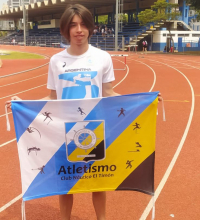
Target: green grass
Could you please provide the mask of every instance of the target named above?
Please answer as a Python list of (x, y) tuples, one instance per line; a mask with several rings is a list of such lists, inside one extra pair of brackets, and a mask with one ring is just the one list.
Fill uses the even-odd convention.
[[(0, 58), (3, 60), (4, 59), (44, 59), (44, 56), (39, 55), (30, 53), (18, 52), (14, 51), (0, 50)], [(6, 55), (1, 55), (2, 54), (8, 54)]]

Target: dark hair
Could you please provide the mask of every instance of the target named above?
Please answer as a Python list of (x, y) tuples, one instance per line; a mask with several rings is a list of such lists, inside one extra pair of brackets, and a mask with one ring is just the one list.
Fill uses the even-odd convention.
[(70, 24), (74, 16), (77, 15), (82, 19), (89, 32), (89, 38), (92, 36), (94, 28), (94, 22), (93, 17), (91, 13), (88, 9), (83, 6), (79, 4), (74, 4), (76, 5), (72, 5), (67, 8), (66, 9), (61, 18), (60, 23), (60, 31), (62, 35), (66, 38), (69, 43), (70, 41), (70, 32), (69, 34), (70, 28)]

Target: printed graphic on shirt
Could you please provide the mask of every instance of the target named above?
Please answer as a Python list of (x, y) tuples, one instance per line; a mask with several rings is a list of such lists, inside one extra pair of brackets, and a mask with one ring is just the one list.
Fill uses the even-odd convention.
[[(97, 76), (97, 71), (83, 71), (85, 70), (84, 68), (82, 72), (80, 68), (79, 71), (76, 70), (78, 70), (79, 69), (77, 69), (70, 70), (71, 72), (68, 72), (69, 70), (65, 70), (66, 73), (60, 74), (58, 79), (66, 81), (66, 83), (64, 82), (63, 84), (62, 99), (77, 99), (90, 98), (94, 98), (99, 96), (99, 87), (95, 85), (92, 85), (91, 79), (95, 79), (93, 78)], [(75, 71), (77, 71), (78, 72), (74, 72)]]

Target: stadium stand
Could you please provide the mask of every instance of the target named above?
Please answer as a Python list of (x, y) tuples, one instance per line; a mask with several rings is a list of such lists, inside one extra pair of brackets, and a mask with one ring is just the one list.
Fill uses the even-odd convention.
[[(67, 43), (63, 37), (61, 36), (59, 28), (47, 28), (43, 29), (30, 29), (27, 38), (27, 45), (31, 46), (60, 47), (60, 42), (67, 44)], [(101, 33), (98, 32), (92, 36), (90, 40), (90, 44), (98, 48), (100, 48), (104, 50), (108, 50), (112, 51), (115, 50), (115, 41), (114, 32), (110, 32), (106, 34), (103, 37)], [(129, 44), (129, 40), (132, 36), (140, 34), (145, 31), (145, 27), (142, 27), (137, 23), (130, 22), (123, 25), (123, 27), (122, 32), (119, 32), (119, 36), (118, 40), (119, 50), (123, 49), (122, 48), (122, 44), (123, 36), (125, 39), (125, 45)], [(1, 44), (13, 44), (11, 40), (15, 39), (15, 44), (18, 45), (23, 45), (23, 32), (21, 31), (19, 32), (15, 32), (7, 37), (6, 37), (0, 41)], [(108, 30), (109, 30), (113, 29), (114, 31), (115, 24), (106, 24)]]

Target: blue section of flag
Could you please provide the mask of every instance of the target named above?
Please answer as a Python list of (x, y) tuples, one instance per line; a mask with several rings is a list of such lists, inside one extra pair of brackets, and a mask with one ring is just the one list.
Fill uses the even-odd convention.
[[(115, 97), (111, 97), (103, 99), (97, 104), (87, 116), (84, 121), (97, 119), (100, 120), (105, 120), (106, 143), (106, 149), (131, 123), (157, 98), (159, 92), (153, 92), (151, 93), (132, 94), (130, 95), (120, 96), (116, 99)], [(120, 112), (120, 108), (122, 108), (126, 110), (125, 112), (125, 116), (121, 115), (122, 116), (119, 116)], [(128, 100), (132, 102), (131, 103), (126, 101)], [(131, 95), (130, 99), (127, 97)], [(101, 110), (104, 109), (104, 111)]]
[[(23, 196), (23, 201), (27, 201), (32, 199), (39, 198), (47, 196), (56, 195), (67, 194), (71, 189), (78, 181), (77, 177), (79, 176), (83, 176), (84, 172), (80, 173), (72, 173), (75, 169), (77, 172), (77, 168), (85, 165), (88, 169), (90, 167), (88, 166), (93, 164), (93, 162), (85, 163), (84, 162), (74, 163), (67, 161), (66, 154), (66, 147), (64, 143), (44, 167), (44, 173), (39, 173), (35, 178)], [(71, 179), (70, 181), (66, 179), (70, 174)], [(32, 172), (36, 172), (33, 170), (29, 171)], [(73, 168), (74, 165), (74, 170)]]
[(103, 122), (101, 121), (92, 121), (92, 123), (88, 123), (85, 128), (89, 129), (93, 131)]
[(68, 122), (66, 123), (65, 124), (65, 129), (66, 133), (72, 129), (73, 127), (74, 125), (75, 127), (76, 122)]
[[(68, 166), (72, 167), (74, 164), (77, 168), (78, 167), (86, 165), (88, 167), (94, 163), (94, 161), (91, 161), (87, 163), (83, 162), (74, 163), (67, 161), (66, 146), (64, 142), (63, 144), (59, 149), (45, 166), (43, 174), (39, 173), (33, 181), (23, 196), (23, 200), (26, 201), (33, 199), (51, 195), (66, 194), (70, 191), (73, 186), (77, 183), (78, 179), (74, 179), (69, 181), (65, 179), (61, 180), (62, 176), (64, 176), (64, 178), (68, 177), (69, 175), (67, 175), (62, 172), (58, 174), (60, 170), (61, 166), (64, 166), (66, 171)], [(101, 121), (95, 121), (91, 123), (86, 124), (88, 125), (85, 128), (92, 130), (94, 130), (103, 122)], [(72, 123), (68, 122), (70, 123), (65, 123), (66, 132), (70, 130), (77, 123)], [(72, 150), (69, 146), (68, 148), (69, 156), (75, 149), (73, 148)], [(72, 173), (70, 176), (73, 178), (78, 175)], [(80, 176), (84, 176), (84, 173), (81, 173)], [(72, 147), (76, 144), (71, 144)], [(48, 181), (48, 186), (46, 186), (46, 185)], [(72, 143), (74, 143), (73, 140)], [(57, 181), (54, 180), (57, 179)], [(52, 172), (55, 171), (57, 172)], [(53, 192), (55, 193), (50, 193)]]
[(36, 117), (41, 110), (45, 105), (48, 102), (46, 101), (40, 101), (36, 102), (30, 101), (12, 101), (12, 109), (15, 127), (15, 129), (17, 141), (19, 140), (21, 136), (26, 130), (32, 122)]

